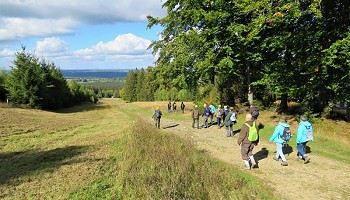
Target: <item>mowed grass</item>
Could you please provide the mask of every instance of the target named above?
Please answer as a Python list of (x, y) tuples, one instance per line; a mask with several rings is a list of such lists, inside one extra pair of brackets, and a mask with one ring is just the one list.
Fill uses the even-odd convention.
[(152, 104), (129, 104), (117, 99), (103, 99), (101, 104), (95, 105), (89, 104), (55, 112), (3, 107), (0, 110), (1, 121), (0, 126), (0, 199), (222, 199), (273, 199), (270, 188), (266, 188), (263, 184), (248, 174), (243, 173), (229, 165), (211, 158), (204, 152), (198, 151), (190, 141), (183, 140), (154, 128), (151, 124), (137, 118), (150, 114), (154, 109)]

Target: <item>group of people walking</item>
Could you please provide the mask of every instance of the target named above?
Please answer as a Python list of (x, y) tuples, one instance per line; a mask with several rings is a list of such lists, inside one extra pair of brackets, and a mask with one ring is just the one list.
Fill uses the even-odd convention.
[[(245, 117), (245, 121), (239, 131), (239, 134), (237, 142), (241, 147), (241, 155), (244, 162), (244, 169), (258, 168), (258, 165), (253, 156), (253, 149), (259, 142), (259, 127), (257, 123), (257, 119), (259, 115), (259, 110), (253, 103)], [(224, 126), (226, 127), (227, 137), (231, 137), (235, 135), (233, 129), (233, 125), (237, 124), (238, 113), (231, 107), (224, 106), (223, 110), (220, 104), (216, 109), (211, 102), (210, 105), (204, 104), (203, 113), (199, 110), (197, 104), (191, 112), (192, 120), (192, 128), (200, 129), (199, 121), (201, 115), (203, 118), (202, 128), (208, 128), (215, 123), (213, 123), (213, 118), (216, 117), (217, 125), (218, 129)], [(276, 143), (276, 155), (272, 158), (277, 161), (281, 160), (281, 166), (288, 166), (288, 163), (285, 156), (284, 157), (283, 147), (288, 145), (291, 135), (290, 125), (289, 125), (284, 117), (280, 117), (279, 122), (276, 127), (269, 140)], [(300, 122), (298, 125), (296, 142), (297, 144), (297, 155), (300, 161), (306, 164), (310, 162), (310, 159), (305, 150), (306, 145), (308, 141), (313, 140), (312, 127), (311, 123), (307, 121), (307, 117), (301, 115)], [(153, 116), (156, 127), (160, 128), (160, 121), (161, 113), (158, 106)]]
[[(168, 110), (169, 113), (174, 112), (178, 111), (177, 110), (177, 106), (175, 100), (172, 104), (169, 100), (168, 106), (167, 104)], [(185, 106), (184, 102), (181, 102), (180, 109), (181, 107), (181, 112), (184, 113)]]

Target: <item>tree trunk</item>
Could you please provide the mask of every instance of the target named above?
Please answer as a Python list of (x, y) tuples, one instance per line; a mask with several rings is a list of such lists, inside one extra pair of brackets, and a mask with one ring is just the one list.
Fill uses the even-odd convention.
[(283, 111), (289, 110), (288, 109), (288, 101), (287, 103), (288, 95), (286, 94), (282, 94), (281, 97), (280, 109)]
[(346, 111), (346, 117), (348, 122), (350, 122), (350, 102), (347, 102)]
[(251, 83), (251, 76), (250, 65), (248, 64), (247, 72), (247, 76), (248, 92), (248, 102), (251, 104), (253, 104), (253, 91)]

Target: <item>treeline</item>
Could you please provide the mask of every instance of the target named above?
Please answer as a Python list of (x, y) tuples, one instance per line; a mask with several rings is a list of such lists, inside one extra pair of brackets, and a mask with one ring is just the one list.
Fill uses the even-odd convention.
[(71, 81), (67, 82), (60, 69), (55, 66), (55, 64), (46, 62), (44, 59), (39, 59), (34, 55), (26, 52), (24, 47), (22, 47), (22, 51), (17, 53), (11, 70), (8, 75), (4, 72), (0, 72), (0, 90), (1, 94), (0, 96), (1, 100), (8, 99), (11, 104), (40, 109), (58, 109), (75, 105), (87, 101), (96, 102), (98, 99), (93, 90), (82, 88), (77, 82)]
[(189, 90), (185, 89), (178, 89), (174, 87), (170, 88), (163, 85), (159, 83), (157, 77), (159, 72), (153, 70), (156, 69), (152, 67), (148, 67), (146, 71), (144, 69), (138, 70), (139, 69), (129, 71), (125, 81), (125, 85), (120, 92), (120, 97), (126, 101), (130, 102), (139, 101), (151, 101), (155, 100), (164, 101), (169, 100), (180, 101), (178, 100), (185, 101), (192, 101), (198, 96)]
[(118, 79), (112, 78), (107, 78), (109, 79), (104, 78), (101, 78), (97, 79), (85, 79), (81, 82), (78, 83), (83, 86), (85, 88), (93, 90), (95, 94), (96, 94), (98, 98), (112, 98), (110, 97), (119, 98), (120, 96), (120, 91), (124, 85), (125, 83), (125, 79), (123, 78), (116, 78)]
[[(122, 97), (128, 101), (157, 99), (168, 100), (172, 99), (171, 95), (178, 95), (183, 90), (190, 99), (197, 95), (207, 101), (228, 103), (232, 104), (237, 99), (250, 102), (259, 101), (268, 106), (277, 99), (281, 101), (281, 108), (287, 109), (287, 101), (296, 101), (305, 103), (311, 112), (320, 113), (332, 102), (350, 102), (350, 96), (350, 0), (323, 0), (297, 1), (293, 0), (275, 1), (268, 0), (250, 1), (234, 1), (230, 0), (210, 1), (195, 0), (191, 1), (167, 0), (163, 5), (167, 12), (167, 16), (160, 18), (148, 16), (149, 22), (148, 27), (159, 25), (164, 27), (160, 39), (152, 42), (153, 53), (158, 55), (155, 68), (146, 69), (145, 78), (146, 83), (141, 86), (138, 78), (139, 73), (132, 72), (128, 75), (129, 83), (123, 88)], [(145, 87), (145, 93), (141, 92), (141, 87)]]

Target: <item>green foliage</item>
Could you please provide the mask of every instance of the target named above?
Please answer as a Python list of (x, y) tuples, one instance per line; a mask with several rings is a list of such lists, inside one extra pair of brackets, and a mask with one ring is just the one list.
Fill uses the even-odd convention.
[(202, 1), (198, 0), (190, 1), (166, 0), (163, 5), (167, 10), (167, 16), (160, 18), (148, 17), (149, 22), (148, 26), (159, 25), (163, 26), (162, 38), (152, 43), (150, 47), (154, 54), (159, 54), (154, 71), (157, 75), (155, 80), (167, 90), (173, 88), (199, 92), (199, 97), (207, 101), (226, 102), (230, 103), (237, 99), (246, 99), (250, 85), (256, 99), (263, 101), (267, 107), (276, 99), (282, 99), (283, 106), (287, 106), (287, 100), (296, 100), (307, 103), (313, 112), (321, 112), (332, 101), (349, 101), (349, 50), (350, 2), (345, 0), (283, 1), (233, 1), (229, 0), (217, 1)]
[(193, 98), (193, 94), (189, 91), (185, 89), (183, 89), (179, 91), (177, 97), (178, 100), (183, 101), (191, 101), (195, 98)]
[[(7, 97), (12, 104), (26, 106), (33, 108), (50, 109), (57, 109), (70, 106), (85, 101), (89, 101), (91, 93), (81, 90), (78, 86), (74, 85), (69, 89), (65, 79), (61, 71), (52, 63), (47, 63), (44, 59), (40, 60), (32, 54), (26, 52), (23, 46), (22, 52), (18, 52), (14, 61), (14, 65), (11, 70), (5, 83), (5, 87), (8, 93)], [(94, 100), (98, 98), (94, 98)]]
[(5, 88), (5, 83), (8, 75), (7, 75), (6, 71), (2, 70), (0, 70), (0, 101), (4, 101), (6, 100), (7, 92)]
[(126, 78), (126, 81), (123, 90), (121, 94), (121, 97), (126, 101), (130, 102), (137, 101), (137, 95), (136, 91), (137, 81), (137, 73), (131, 70), (128, 74)]
[(110, 78), (106, 79), (84, 79), (82, 82), (81, 80), (77, 80), (79, 84), (80, 85), (87, 89), (93, 90), (95, 94), (96, 94), (98, 98), (112, 98), (110, 97), (119, 98), (120, 96), (120, 91), (122, 87), (123, 87), (125, 83), (125, 79), (119, 78), (115, 79), (111, 79)]

